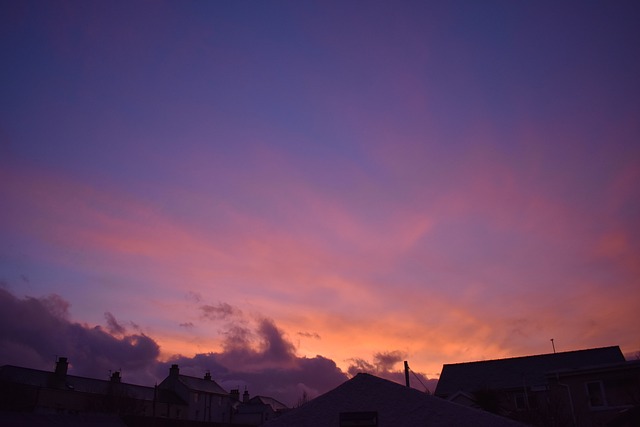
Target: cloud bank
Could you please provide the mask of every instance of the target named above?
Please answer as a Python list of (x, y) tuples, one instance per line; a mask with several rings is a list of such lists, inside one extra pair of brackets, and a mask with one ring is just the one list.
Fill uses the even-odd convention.
[[(106, 313), (107, 330), (100, 326), (91, 326), (71, 321), (69, 317), (69, 304), (61, 297), (55, 294), (40, 298), (27, 297), (23, 299), (17, 298), (7, 290), (0, 287), (0, 363), (51, 370), (57, 356), (66, 356), (70, 358), (72, 374), (97, 378), (108, 378), (110, 371), (119, 369), (128, 374), (131, 373), (131, 380), (140, 383), (148, 383), (154, 380), (153, 369), (159, 355), (159, 346), (153, 339), (143, 334), (126, 334), (123, 326), (119, 325), (111, 313)], [(119, 333), (119, 337), (114, 336), (110, 332)]]
[[(168, 373), (171, 364), (178, 364), (183, 374), (200, 377), (207, 372), (227, 390), (246, 387), (252, 395), (267, 395), (278, 399), (289, 405), (295, 405), (303, 395), (313, 398), (337, 386), (358, 372), (365, 371), (399, 382), (405, 381), (402, 373), (393, 371), (394, 367), (404, 355), (397, 351), (375, 353), (373, 364), (361, 359), (353, 359), (353, 364), (345, 374), (333, 360), (319, 355), (311, 358), (298, 356), (294, 345), (272, 319), (259, 318), (252, 325), (244, 319), (230, 322), (222, 332), (223, 342), (220, 351), (197, 354), (193, 356), (175, 355), (164, 361), (159, 360), (160, 348), (153, 338), (141, 333), (133, 333), (109, 311), (104, 314), (106, 326), (93, 326), (72, 321), (69, 312), (69, 303), (59, 295), (18, 298), (5, 287), (0, 287), (0, 359), (0, 365), (8, 364), (52, 371), (57, 356), (67, 356), (71, 362), (70, 374), (107, 379), (110, 371), (122, 370), (124, 382), (141, 384), (150, 386), (162, 380)], [(239, 309), (222, 302), (219, 306), (203, 310), (205, 318), (226, 318), (231, 314), (240, 316)], [(420, 374), (425, 384), (429, 380)]]

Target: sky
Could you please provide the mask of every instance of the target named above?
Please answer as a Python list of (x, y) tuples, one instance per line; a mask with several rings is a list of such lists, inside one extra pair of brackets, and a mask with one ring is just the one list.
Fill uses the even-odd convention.
[(640, 63), (640, 8), (636, 2), (312, 1), (233, 2), (183, 1), (0, 1), (0, 263), (0, 363), (51, 369), (56, 356), (68, 356), (74, 373), (101, 378), (121, 368), (124, 381), (151, 384), (167, 375), (169, 363), (178, 363), (184, 373), (200, 376), (206, 369), (227, 389), (241, 385), (293, 404), (303, 391), (313, 398), (361, 370), (402, 381), (403, 359), (429, 388), (445, 364), (552, 352), (551, 338), (558, 351), (617, 345), (630, 357), (640, 352)]

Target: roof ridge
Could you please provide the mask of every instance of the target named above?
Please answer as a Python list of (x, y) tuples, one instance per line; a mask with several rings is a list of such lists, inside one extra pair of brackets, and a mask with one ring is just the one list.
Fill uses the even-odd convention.
[(471, 364), (480, 363), (485, 363), (489, 362), (510, 360), (521, 359), (527, 359), (543, 357), (550, 357), (575, 353), (587, 352), (592, 351), (612, 349), (617, 349), (621, 351), (618, 345), (614, 346), (609, 346), (593, 348), (573, 350), (566, 351), (553, 353), (544, 353), (531, 355), (517, 356), (507, 357), (494, 359), (490, 359), (451, 363), (445, 364), (442, 366), (459, 365)]

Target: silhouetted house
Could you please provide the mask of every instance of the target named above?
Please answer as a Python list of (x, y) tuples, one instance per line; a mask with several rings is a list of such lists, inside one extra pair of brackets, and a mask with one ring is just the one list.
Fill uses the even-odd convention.
[(0, 367), (0, 409), (18, 412), (35, 412), (43, 414), (56, 414), (107, 413), (125, 415), (152, 416), (154, 408), (154, 388), (122, 383), (119, 371), (114, 372), (109, 381), (68, 375), (68, 360), (61, 356), (56, 363), (55, 371), (51, 372), (8, 365)]
[(568, 370), (577, 370), (612, 364), (624, 363), (625, 359), (618, 346), (529, 356), (452, 364), (445, 364), (435, 391), (435, 395), (458, 403), (482, 409), (534, 424), (545, 425), (565, 425), (567, 415), (570, 411), (565, 400), (557, 398), (557, 393), (551, 393), (550, 373)]
[(376, 426), (405, 426), (418, 427), (427, 426), (496, 427), (521, 426), (521, 424), (503, 417), (453, 403), (402, 385), (371, 375), (361, 373), (336, 388), (273, 420), (266, 423), (264, 427), (317, 427)]
[(276, 418), (290, 409), (287, 406), (277, 400), (270, 397), (261, 396), (257, 396), (250, 398), (248, 391), (244, 391), (242, 402), (239, 401), (239, 390), (231, 390), (231, 396), (235, 396), (238, 400), (233, 417), (233, 422), (236, 423), (246, 425), (259, 426), (270, 420)]
[(594, 366), (575, 369), (567, 369), (548, 373), (547, 377), (551, 395), (553, 400), (560, 403), (558, 407), (564, 409), (563, 418), (573, 425), (582, 426), (602, 425), (621, 426), (640, 426), (640, 360), (631, 361)]
[(157, 386), (159, 395), (162, 400), (170, 402), (166, 408), (166, 413), (160, 415), (168, 417), (187, 420), (223, 423), (230, 423), (233, 409), (232, 400), (229, 394), (211, 378), (209, 373), (205, 374), (204, 379), (180, 374), (178, 364), (171, 365), (169, 376)]

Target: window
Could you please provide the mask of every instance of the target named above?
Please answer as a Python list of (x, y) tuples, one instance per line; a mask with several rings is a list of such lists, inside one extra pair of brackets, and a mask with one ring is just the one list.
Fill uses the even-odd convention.
[(606, 406), (605, 399), (604, 388), (603, 390), (602, 382), (598, 381), (596, 382), (592, 382), (586, 383), (586, 386), (589, 402), (590, 407), (599, 407)]
[(523, 410), (527, 409), (527, 396), (522, 392), (517, 392), (514, 397), (515, 401), (516, 408), (519, 410)]

